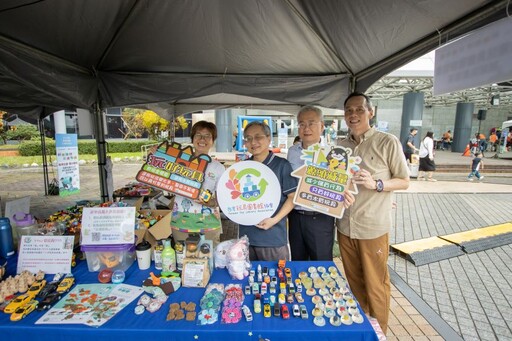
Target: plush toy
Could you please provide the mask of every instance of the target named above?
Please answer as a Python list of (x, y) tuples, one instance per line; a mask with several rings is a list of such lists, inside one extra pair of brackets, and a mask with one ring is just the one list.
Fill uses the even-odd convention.
[(219, 243), (215, 249), (214, 258), (215, 268), (226, 268), (228, 263), (228, 259), (227, 255), (229, 250), (236, 240), (228, 240), (220, 243)]
[(249, 246), (248, 237), (244, 236), (234, 242), (234, 243), (228, 251), (228, 263), (227, 265), (228, 271), (233, 279), (241, 280), (249, 274), (249, 270), (251, 266), (249, 259)]

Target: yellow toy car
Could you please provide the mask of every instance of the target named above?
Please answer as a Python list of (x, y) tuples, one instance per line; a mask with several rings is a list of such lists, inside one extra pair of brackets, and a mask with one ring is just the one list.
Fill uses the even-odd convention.
[(12, 321), (18, 321), (22, 319), (26, 316), (33, 311), (34, 311), (38, 304), (38, 301), (32, 299), (27, 303), (24, 305), (16, 309), (14, 313), (11, 314), (10, 319)]
[(271, 317), (271, 311), (270, 304), (264, 304), (264, 317)]
[(5, 307), (4, 312), (10, 314), (15, 312), (15, 310), (21, 307), (27, 303), (32, 300), (32, 296), (28, 294), (23, 294), (18, 296)]
[(36, 297), (36, 296), (46, 284), (46, 280), (42, 279), (42, 280), (34, 282), (30, 287), (28, 291), (27, 290), (27, 294), (32, 296), (32, 298)]
[(75, 280), (73, 276), (70, 276), (68, 275), (60, 282), (56, 290), (56, 292), (60, 293), (64, 293), (70, 290), (71, 286), (73, 285)]

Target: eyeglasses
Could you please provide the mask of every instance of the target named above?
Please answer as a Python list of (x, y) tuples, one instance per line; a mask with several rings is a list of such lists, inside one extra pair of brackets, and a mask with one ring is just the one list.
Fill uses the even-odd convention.
[(212, 139), (212, 135), (210, 134), (204, 134), (204, 135), (199, 133), (195, 133), (197, 134), (194, 134), (194, 138), (195, 140), (199, 140), (203, 139), (203, 140), (207, 141)]
[(267, 135), (256, 135), (253, 137), (254, 136), (250, 136), (244, 137), (243, 141), (247, 143), (252, 143), (253, 139), (254, 140), (258, 142), (262, 141), (263, 139), (267, 137)]
[(321, 122), (317, 121), (311, 121), (307, 122), (300, 122), (298, 125), (299, 129), (303, 129), (307, 128), (312, 129), (312, 128), (317, 126), (321, 124)]

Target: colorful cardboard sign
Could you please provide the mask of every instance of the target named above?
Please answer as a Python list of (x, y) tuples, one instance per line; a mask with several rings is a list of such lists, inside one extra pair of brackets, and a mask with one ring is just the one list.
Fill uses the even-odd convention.
[(148, 155), (146, 162), (136, 176), (137, 181), (171, 192), (175, 193), (187, 198), (196, 199), (199, 197), (202, 184), (205, 178), (204, 173), (208, 164), (211, 160), (210, 156), (203, 154), (195, 157), (191, 146), (182, 147), (179, 143), (166, 141), (159, 145), (155, 152)]
[(299, 185), (294, 197), (294, 204), (302, 206), (338, 218), (342, 218), (344, 211), (343, 203), (345, 190), (357, 194), (357, 186), (350, 181), (352, 177), (359, 169), (358, 164), (362, 163), (360, 157), (352, 157), (352, 149), (338, 146), (332, 147), (323, 147), (318, 144), (310, 146), (307, 150), (303, 150), (301, 158), (306, 163), (291, 173), (291, 175), (299, 178)]
[(224, 214), (232, 221), (244, 225), (254, 225), (273, 215), (277, 209), (280, 201), (281, 191), (281, 187), (276, 176), (269, 167), (259, 162), (253, 161), (242, 161), (234, 164), (225, 171), (219, 181), (217, 187), (217, 198), (220, 206)]

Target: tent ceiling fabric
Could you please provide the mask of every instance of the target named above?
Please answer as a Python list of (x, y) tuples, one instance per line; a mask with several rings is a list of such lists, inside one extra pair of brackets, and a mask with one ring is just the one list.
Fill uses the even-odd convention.
[(407, 0), (316, 0), (107, 0), (3, 0), (0, 6), (0, 108), (26, 117), (43, 116), (57, 109), (92, 108), (97, 102), (102, 108), (164, 102), (173, 105), (180, 103), (194, 103), (194, 98), (211, 98), (212, 103), (200, 103), (207, 107), (226, 106), (211, 95), (226, 94), (257, 98), (279, 103), (299, 105), (312, 103), (330, 108), (340, 108), (352, 85), (363, 91), (380, 78), (403, 64), (468, 31), (506, 16), (506, 1), (452, 0), (411, 1)]

